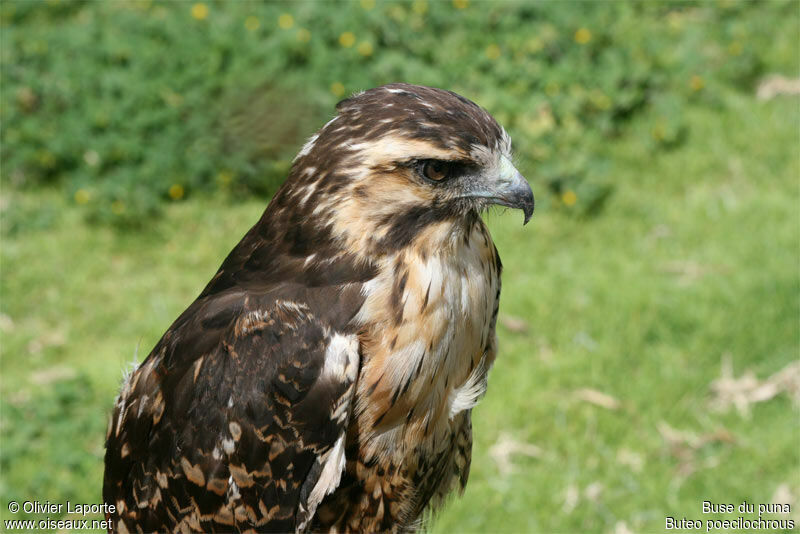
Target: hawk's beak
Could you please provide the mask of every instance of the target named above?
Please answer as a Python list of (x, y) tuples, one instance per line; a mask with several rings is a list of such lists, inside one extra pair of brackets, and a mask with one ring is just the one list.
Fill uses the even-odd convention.
[(499, 174), (495, 179), (483, 180), (482, 190), (471, 192), (468, 197), (487, 199), (490, 203), (516, 209), (521, 209), (524, 214), (524, 225), (529, 221), (534, 211), (534, 197), (530, 185), (509, 160), (503, 157)]
[(506, 173), (498, 179), (495, 193), (490, 199), (494, 203), (508, 207), (522, 210), (524, 214), (524, 220), (523, 224), (527, 224), (533, 214), (535, 202), (532, 190), (526, 179), (521, 175), (517, 169), (510, 165), (510, 172)]

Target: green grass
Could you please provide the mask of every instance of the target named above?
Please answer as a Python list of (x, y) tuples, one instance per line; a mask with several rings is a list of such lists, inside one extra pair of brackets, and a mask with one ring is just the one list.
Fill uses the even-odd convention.
[[(624, 526), (635, 532), (663, 530), (665, 516), (701, 518), (701, 501), (767, 503), (782, 483), (800, 496), (797, 409), (785, 393), (751, 407), (751, 416), (712, 410), (711, 382), (720, 376), (722, 358), (729, 354), (737, 377), (750, 369), (762, 380), (798, 359), (799, 249), (797, 129), (800, 118), (796, 99), (781, 98), (760, 103), (750, 96), (727, 95), (725, 111), (694, 105), (686, 116), (693, 136), (674, 151), (653, 153), (645, 135), (608, 143), (616, 191), (602, 215), (593, 219), (565, 216), (565, 208), (540, 210), (524, 229), (518, 213), (491, 214), (487, 217), (505, 266), (500, 327), (500, 354), (491, 376), (489, 392), (473, 414), (475, 442), (471, 479), (463, 498), (453, 499), (433, 524), (433, 532), (608, 532)], [(263, 202), (215, 196), (169, 205), (163, 217), (136, 234), (91, 225), (56, 191), (3, 191), (4, 228), (14, 223), (19, 228), (2, 240), (2, 446), (0, 450), (0, 516), (7, 520), (8, 501), (100, 502), (104, 430), (124, 367), (143, 358), (172, 320), (192, 301), (226, 254), (263, 211)], [(513, 456), (514, 472), (504, 476), (488, 451), (502, 433), (541, 448), (539, 457)], [(671, 447), (660, 430), (665, 425), (701, 437), (700, 444)], [(587, 387), (618, 399), (616, 410), (582, 401), (575, 392)], [(522, 318), (530, 329), (507, 328), (504, 317)], [(534, 167), (525, 170), (536, 193), (542, 187)]]

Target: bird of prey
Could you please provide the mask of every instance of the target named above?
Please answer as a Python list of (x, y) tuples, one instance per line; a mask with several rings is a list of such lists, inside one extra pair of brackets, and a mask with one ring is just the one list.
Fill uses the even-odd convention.
[(497, 352), (495, 326), (499, 305), (501, 261), (480, 213), (493, 204), (522, 210), (527, 223), (535, 207), (531, 188), (512, 163), (510, 136), (484, 109), (451, 91), (397, 83), (362, 92), (337, 104), (337, 115), (305, 144), (295, 159), (287, 179), (261, 217), (234, 248), (197, 299), (176, 319), (141, 365), (124, 380), (108, 429), (103, 494), (115, 532), (220, 532), (415, 531), (451, 490), (464, 490), (472, 455), (471, 410), (482, 395)]

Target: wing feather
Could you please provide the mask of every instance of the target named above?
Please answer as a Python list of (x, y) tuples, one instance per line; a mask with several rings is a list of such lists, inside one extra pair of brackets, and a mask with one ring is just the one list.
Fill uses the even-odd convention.
[[(107, 446), (104, 499), (119, 508), (113, 519), (117, 530), (217, 531), (254, 527), (259, 531), (298, 531), (308, 527), (319, 502), (338, 485), (344, 463), (344, 438), (349, 419), (359, 364), (357, 336), (337, 332), (314, 316), (306, 305), (287, 301), (274, 301), (272, 307), (246, 312), (239, 302), (218, 344), (194, 359), (175, 360), (168, 357), (176, 339), (168, 334), (126, 382), (112, 418)], [(193, 343), (184, 334), (179, 341), (184, 356)], [(208, 347), (208, 323), (196, 341)]]

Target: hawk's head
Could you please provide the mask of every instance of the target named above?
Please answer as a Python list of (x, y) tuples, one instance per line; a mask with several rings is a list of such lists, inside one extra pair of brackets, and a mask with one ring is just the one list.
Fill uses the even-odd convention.
[[(472, 102), (450, 91), (399, 83), (373, 89), (344, 100), (337, 105), (338, 114), (307, 142), (296, 158), (287, 183), (275, 198), (277, 215), (285, 209), (295, 217), (307, 217), (325, 225), (325, 232), (341, 243), (357, 244), (360, 249), (376, 252), (404, 247), (430, 227), (446, 224), (455, 229), (464, 221), (473, 221), (480, 211), (492, 204), (521, 209), (527, 223), (535, 207), (531, 188), (511, 162), (511, 141), (504, 129), (484, 110)], [(453, 235), (458, 232), (449, 231), (438, 234)]]

